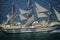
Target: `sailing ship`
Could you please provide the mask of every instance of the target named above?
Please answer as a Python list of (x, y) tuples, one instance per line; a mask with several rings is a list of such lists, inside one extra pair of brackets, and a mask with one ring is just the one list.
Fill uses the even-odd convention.
[[(14, 18), (16, 17), (15, 10), (15, 5), (13, 1), (13, 4), (12, 13), (11, 17), (7, 16), (8, 18), (7, 22), (6, 22), (3, 24), (2, 25), (3, 31), (7, 33), (17, 33), (30, 32), (48, 32), (52, 31), (58, 27), (54, 27), (52, 26), (59, 25), (60, 25), (60, 22), (55, 22), (49, 23), (50, 13), (50, 11), (40, 5), (36, 2), (35, 3), (35, 8), (37, 16), (39, 20), (40, 21), (34, 21), (34, 15), (33, 8), (31, 0), (28, 0), (28, 10), (19, 9), (20, 11), (20, 15), (19, 15), (21, 20), (27, 20), (25, 24), (22, 24), (18, 22), (14, 22)], [(55, 10), (58, 20), (60, 20), (60, 17), (59, 19), (60, 15), (56, 10)], [(46, 20), (41, 20), (41, 18), (47, 18), (47, 22)], [(43, 13), (48, 11), (49, 12), (48, 15), (44, 14), (46, 13)], [(24, 17), (23, 14), (24, 14), (27, 13), (27, 17)], [(31, 14), (30, 15), (30, 13), (31, 13)]]

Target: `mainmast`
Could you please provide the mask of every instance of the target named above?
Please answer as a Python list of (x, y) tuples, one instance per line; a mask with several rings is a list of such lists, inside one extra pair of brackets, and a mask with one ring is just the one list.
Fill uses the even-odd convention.
[(50, 19), (51, 9), (52, 4), (51, 6), (52, 1), (50, 0), (49, 4), (49, 8), (48, 12), (49, 10), (48, 19), (48, 23), (50, 23)]
[(28, 15), (28, 19), (25, 25), (26, 26), (28, 26), (33, 23), (34, 19), (33, 11), (32, 0), (28, 0), (28, 6), (27, 4), (29, 12), (31, 9), (31, 11)]
[[(31, 0), (28, 0), (27, 6), (27, 10), (21, 9), (19, 9), (20, 13), (20, 15), (19, 15), (21, 20), (24, 20), (22, 21), (27, 20), (30, 18), (32, 9), (30, 8), (32, 7), (31, 4), (32, 6)], [(24, 15), (25, 13), (26, 17), (22, 15)]]
[(28, 18), (30, 18), (32, 16), (33, 12), (32, 0), (28, 0), (28, 6), (27, 4), (28, 10), (31, 12), (28, 14)]

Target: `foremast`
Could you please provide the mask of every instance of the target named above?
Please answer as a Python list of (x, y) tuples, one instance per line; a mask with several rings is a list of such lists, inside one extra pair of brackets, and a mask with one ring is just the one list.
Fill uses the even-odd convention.
[(8, 25), (12, 24), (16, 15), (15, 10), (15, 4), (13, 0), (12, 7), (12, 13), (11, 11), (12, 14), (7, 20), (4, 24), (10, 24)]

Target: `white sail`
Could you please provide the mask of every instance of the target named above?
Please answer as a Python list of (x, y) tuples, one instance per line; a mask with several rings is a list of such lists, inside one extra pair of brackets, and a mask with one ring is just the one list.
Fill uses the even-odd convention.
[(21, 14), (29, 13), (33, 10), (27, 10), (19, 9), (19, 10)]
[(43, 7), (39, 4), (36, 2), (35, 3), (35, 4), (38, 10), (36, 11), (40, 12), (45, 11), (49, 11), (47, 9)]
[(35, 2), (36, 7), (36, 11), (39, 19), (39, 17), (49, 17), (45, 14), (43, 13), (39, 13), (42, 12), (49, 11), (37, 3)]
[(39, 16), (37, 17), (49, 17), (45, 14), (43, 13), (41, 13), (37, 15)]
[(19, 15), (21, 20), (26, 20), (27, 18), (21, 15)]
[(55, 13), (57, 17), (58, 21), (60, 21), (60, 13), (56, 10), (54, 8)]
[(29, 13), (31, 13), (32, 10), (27, 10), (19, 9), (20, 11), (20, 15), (19, 15), (21, 20), (26, 20), (28, 18), (24, 16), (22, 15), (27, 13), (27, 17)]
[(34, 20), (34, 15), (32, 15), (27, 21), (25, 25), (26, 26), (30, 25)]

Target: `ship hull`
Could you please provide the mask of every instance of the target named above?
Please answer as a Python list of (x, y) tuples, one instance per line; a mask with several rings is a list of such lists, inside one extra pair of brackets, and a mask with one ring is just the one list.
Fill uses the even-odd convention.
[(6, 33), (20, 33), (31, 32), (49, 32), (57, 28), (55, 27), (51, 27), (53, 28), (27, 28), (15, 29), (9, 29), (3, 31)]

